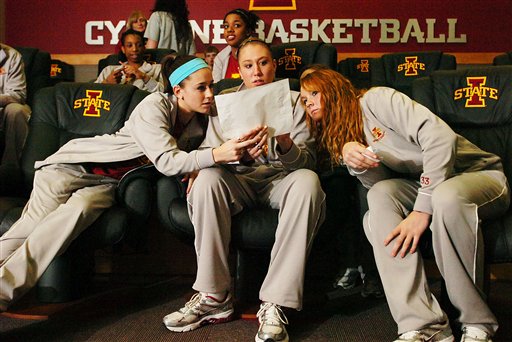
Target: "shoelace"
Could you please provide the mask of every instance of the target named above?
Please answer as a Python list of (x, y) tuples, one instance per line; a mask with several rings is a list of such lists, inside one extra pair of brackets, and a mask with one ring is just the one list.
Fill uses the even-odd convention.
[(190, 310), (195, 313), (198, 313), (199, 311), (198, 305), (202, 297), (200, 292), (197, 293), (192, 296), (192, 297), (185, 305), (182, 309), (179, 310), (183, 313), (189, 312), (188, 311)]
[(288, 324), (288, 321), (282, 310), (280, 306), (269, 302), (265, 302), (260, 308), (258, 312), (257, 311), (257, 316), (260, 322), (264, 320), (270, 324), (277, 323)]

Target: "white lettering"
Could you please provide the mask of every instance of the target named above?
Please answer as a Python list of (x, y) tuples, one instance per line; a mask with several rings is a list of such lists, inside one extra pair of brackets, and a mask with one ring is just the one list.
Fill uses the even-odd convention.
[(331, 21), (330, 19), (326, 19), (322, 21), (320, 25), (319, 24), (319, 20), (317, 19), (311, 19), (312, 29), (312, 35), (311, 39), (314, 40), (320, 40), (324, 42), (325, 43), (330, 43), (330, 39), (329, 38), (325, 33), (324, 31), (326, 27)]
[(93, 31), (95, 27), (96, 27), (98, 31), (103, 29), (103, 21), (88, 21), (87, 23), (86, 21), (85, 32), (85, 40), (86, 44), (91, 45), (103, 45), (104, 42), (103, 37), (104, 36), (98, 35), (97, 38), (93, 38)]
[(436, 19), (432, 18), (428, 18), (426, 19), (427, 25), (427, 36), (426, 43), (444, 43), (445, 41), (445, 34), (440, 34), (436, 39), (435, 34), (435, 27)]
[(399, 20), (395, 19), (380, 19), (379, 21), (381, 25), (381, 35), (379, 43), (395, 43), (399, 42), (400, 36), (399, 27), (400, 29), (400, 24)]
[(274, 19), (270, 27), (266, 40), (267, 43), (271, 43), (273, 41), (274, 37), (276, 37), (280, 38), (282, 43), (286, 43), (289, 41), (288, 37), (288, 33), (285, 29), (281, 19)]
[(123, 20), (119, 21), (115, 27), (111, 21), (105, 21), (105, 26), (111, 33), (111, 38), (110, 43), (111, 45), (115, 45), (118, 43), (119, 39), (119, 34), (123, 28), (126, 24), (126, 21)]
[(225, 38), (224, 40), (223, 35), (224, 29), (220, 26), (223, 24), (223, 20), (212, 20), (213, 28), (213, 38), (212, 43), (215, 44), (220, 44), (225, 43)]
[(423, 43), (424, 41), (424, 33), (422, 32), (417, 19), (413, 18), (414, 19), (409, 19), (405, 28), (404, 31), (403, 35), (401, 39), (401, 43), (407, 43), (409, 39), (409, 36), (414, 37), (415, 37), (418, 43)]
[(466, 34), (462, 34), (457, 39), (456, 34), (456, 25), (458, 20), (455, 18), (449, 18), (447, 19), (448, 25), (448, 36), (447, 43), (466, 43), (467, 41)]
[(371, 39), (369, 33), (369, 28), (372, 27), (377, 27), (378, 25), (378, 20), (376, 19), (356, 19), (354, 25), (356, 27), (362, 27), (362, 34), (361, 43), (367, 44), (371, 44)]
[(211, 20), (203, 20), (203, 29), (201, 29), (196, 21), (197, 20), (190, 20), (189, 22), (194, 35), (196, 36), (200, 39), (202, 43), (207, 44), (209, 43), (210, 39), (210, 26)]
[[(309, 32), (307, 28), (309, 21), (308, 19), (293, 19), (290, 24), (291, 32), (294, 34), (291, 34), (290, 38), (290, 42), (309, 40)], [(301, 34), (301, 37), (297, 36), (297, 34)]]
[(332, 20), (333, 26), (333, 37), (331, 41), (331, 43), (353, 43), (353, 38), (352, 34), (346, 34), (346, 28), (348, 27), (352, 27), (352, 24), (353, 20), (351, 19), (334, 19)]

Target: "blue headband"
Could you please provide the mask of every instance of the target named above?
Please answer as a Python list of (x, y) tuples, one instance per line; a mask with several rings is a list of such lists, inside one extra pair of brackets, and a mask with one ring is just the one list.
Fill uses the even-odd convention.
[(169, 77), (170, 84), (173, 86), (177, 85), (194, 72), (203, 68), (208, 68), (207, 63), (203, 59), (199, 58), (194, 59), (189, 61), (177, 68)]

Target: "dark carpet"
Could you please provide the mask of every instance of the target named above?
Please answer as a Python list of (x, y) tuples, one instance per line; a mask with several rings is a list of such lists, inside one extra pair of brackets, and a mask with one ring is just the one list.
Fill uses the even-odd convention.
[[(192, 293), (190, 287), (193, 280), (189, 277), (174, 277), (174, 278), (131, 291), (126, 291), (121, 295), (114, 293), (110, 296), (104, 296), (73, 305), (44, 321), (18, 319), (0, 316), (0, 341), (245, 341), (253, 341), (258, 326), (256, 319), (237, 319), (226, 324), (212, 325), (187, 333), (173, 333), (165, 329), (161, 322), (163, 316), (181, 307)], [(392, 341), (396, 336), (396, 327), (384, 299), (363, 299), (357, 291), (347, 292), (332, 292), (329, 297), (310, 288), (305, 294), (304, 311), (287, 311), (287, 316), (290, 322), (288, 329), (291, 341)], [(508, 281), (495, 281), (491, 282), (490, 304), (502, 326), (493, 341), (512, 341), (512, 282)], [(245, 313), (255, 313), (258, 309), (256, 304), (251, 307), (243, 308)], [(439, 292), (439, 282), (433, 282), (433, 293)]]

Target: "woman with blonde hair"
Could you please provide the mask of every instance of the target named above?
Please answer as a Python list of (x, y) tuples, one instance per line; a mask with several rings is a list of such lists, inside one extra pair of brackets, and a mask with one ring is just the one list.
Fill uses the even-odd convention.
[[(144, 37), (144, 31), (145, 33), (147, 23), (147, 19), (143, 12), (139, 10), (134, 10), (130, 15), (126, 23), (125, 31), (131, 30), (129, 29), (134, 30), (140, 32)], [(119, 39), (115, 52), (120, 54), (121, 57), (120, 51), (122, 53), (122, 43), (121, 39)], [(123, 61), (127, 60), (123, 53), (121, 60)], [(146, 44), (146, 38), (144, 38), (143, 43)]]
[(482, 150), (455, 132), (444, 122), (425, 107), (394, 89), (379, 86), (365, 91), (356, 90), (346, 78), (333, 70), (316, 70), (301, 78), (301, 101), (307, 112), (309, 126), (321, 147), (328, 151), (333, 163), (345, 164), (351, 174), (356, 176), (369, 191), (367, 197), (369, 209), (364, 218), (364, 230), (371, 244), (390, 310), (398, 325), (399, 341), (454, 341), (447, 316), (431, 293), (425, 273), (421, 253), (416, 253), (419, 240), (428, 227), (432, 233), (432, 244), (437, 265), (445, 281), (450, 302), (461, 312), (458, 318), (462, 325), (462, 341), (490, 341), (499, 324), (483, 297), (481, 273), (483, 262), (480, 221), (503, 213), (508, 207), (510, 200), (509, 189), (500, 158)]

